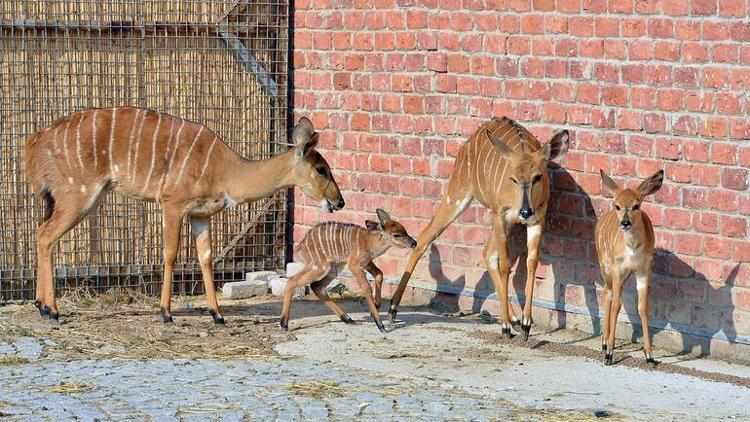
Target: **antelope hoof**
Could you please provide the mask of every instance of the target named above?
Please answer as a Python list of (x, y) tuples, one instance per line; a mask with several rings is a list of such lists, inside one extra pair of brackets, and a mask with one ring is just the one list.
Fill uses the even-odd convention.
[(380, 319), (381, 318), (377, 318), (375, 321), (376, 324), (381, 333), (386, 333), (388, 332), (384, 325)]
[(214, 323), (218, 325), (224, 325), (225, 323), (223, 316), (216, 312), (212, 310), (208, 311), (212, 317)]
[(34, 305), (38, 308), (41, 317), (44, 317), (49, 315), (49, 308), (43, 305), (41, 301), (38, 300), (34, 302)]
[(59, 322), (59, 312), (55, 312), (50, 309), (50, 308), (45, 306), (44, 309), (45, 314), (49, 317), (50, 320), (55, 322)]
[(524, 341), (528, 341), (529, 336), (531, 327), (531, 325), (525, 325), (521, 324), (521, 329), (524, 335)]
[(392, 305), (391, 306), (389, 312), (389, 321), (391, 324), (395, 323), (397, 312), (398, 312), (396, 308)]
[(354, 320), (347, 314), (343, 314), (345, 315), (340, 316), (341, 321), (347, 324), (354, 324)]
[(174, 322), (172, 316), (163, 309), (161, 309), (161, 315), (165, 324), (172, 323)]
[(288, 332), (288, 319), (282, 318), (280, 321), (280, 326), (283, 332)]
[(607, 345), (606, 344), (602, 344), (602, 351), (606, 353), (607, 349)]
[(605, 356), (605, 362), (604, 362), (606, 366), (610, 366), (612, 364), (613, 354), (611, 353), (606, 353)]
[(648, 357), (646, 360), (646, 362), (650, 364), (654, 367), (655, 367), (660, 363), (652, 357)]
[(512, 339), (513, 337), (510, 326), (506, 328), (502, 328), (502, 336), (506, 339)]

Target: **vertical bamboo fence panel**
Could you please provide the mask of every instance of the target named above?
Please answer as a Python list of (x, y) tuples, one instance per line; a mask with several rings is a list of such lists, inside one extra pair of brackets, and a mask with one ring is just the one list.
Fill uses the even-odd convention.
[[(0, 9), (0, 300), (33, 298), (36, 263), (35, 228), (43, 206), (30, 192), (23, 173), (23, 146), (27, 137), (73, 111), (91, 107), (138, 106), (166, 112), (207, 125), (246, 158), (261, 159), (286, 149), (288, 10), (287, 0), (227, 1), (102, 1), (96, 0), (52, 1), (3, 0)], [(55, 254), (55, 273), (58, 289), (86, 286), (93, 288), (134, 287), (150, 292), (158, 291), (162, 271), (161, 220), (158, 205), (109, 194), (92, 214), (61, 239)], [(213, 218), (215, 263), (214, 270), (218, 283), (239, 279), (249, 270), (279, 268), (284, 265), (287, 200), (285, 191), (272, 197), (226, 211)], [(188, 224), (184, 225), (174, 287), (178, 293), (199, 293), (203, 286)]]

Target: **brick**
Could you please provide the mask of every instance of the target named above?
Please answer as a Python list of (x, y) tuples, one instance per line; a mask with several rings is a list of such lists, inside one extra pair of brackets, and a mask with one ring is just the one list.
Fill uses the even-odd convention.
[(744, 168), (726, 168), (722, 171), (721, 178), (721, 182), (723, 187), (728, 189), (744, 191), (748, 188), (748, 177), (749, 173), (748, 169)]
[(668, 1), (661, 2), (664, 14), (672, 16), (683, 16), (687, 14), (689, 10), (689, 0), (672, 0)]
[(747, 238), (747, 219), (742, 217), (721, 216), (720, 220), (721, 228), (721, 235), (725, 237), (736, 238)]
[[(226, 299), (232, 299), (234, 300), (247, 298), (257, 296), (262, 296), (268, 294), (269, 288), (269, 283), (265, 280), (253, 280), (251, 281), (233, 282), (225, 283), (222, 288), (222, 296)], [(274, 273), (276, 277), (278, 276)]]
[(717, 13), (717, 2), (713, 0), (691, 0), (691, 15), (713, 15)]
[(719, 12), (720, 16), (727, 17), (744, 17), (746, 14), (746, 0), (722, 0), (719, 4)]
[(713, 143), (712, 146), (712, 162), (718, 164), (736, 164), (737, 148), (735, 145), (731, 144)]

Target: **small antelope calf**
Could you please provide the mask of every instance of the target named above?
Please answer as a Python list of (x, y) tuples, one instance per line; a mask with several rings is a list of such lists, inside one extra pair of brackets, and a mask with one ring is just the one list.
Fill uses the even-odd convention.
[(648, 290), (652, 275), (652, 265), (655, 241), (654, 231), (649, 216), (640, 209), (645, 196), (652, 194), (659, 190), (662, 184), (664, 172), (660, 170), (642, 182), (635, 190), (622, 188), (600, 169), (601, 176), (605, 190), (614, 196), (614, 209), (605, 214), (598, 222), (595, 229), (595, 239), (601, 274), (605, 284), (606, 293), (604, 297), (604, 325), (602, 341), (602, 348), (605, 353), (605, 364), (609, 366), (612, 362), (617, 318), (621, 307), (623, 285), (633, 272), (637, 280), (638, 310), (642, 322), (644, 350), (647, 362), (655, 364), (652, 353), (648, 323)]
[[(332, 222), (321, 223), (313, 227), (298, 245), (300, 258), (305, 263), (305, 267), (289, 280), (285, 290), (282, 313), (280, 324), (283, 330), (288, 330), (289, 312), (294, 291), (299, 287), (312, 283), (311, 287), (319, 299), (344, 322), (348, 324), (353, 323), (352, 318), (330, 299), (325, 289), (343, 267), (347, 265), (363, 292), (369, 306), (371, 315), (380, 331), (387, 332), (377, 312), (381, 302), (383, 273), (372, 261), (393, 246), (403, 248), (414, 248), (417, 243), (400, 223), (391, 219), (388, 213), (380, 209), (376, 209), (379, 223), (367, 220), (366, 229), (357, 225)], [(375, 277), (375, 296), (374, 300), (365, 275), (365, 270)]]

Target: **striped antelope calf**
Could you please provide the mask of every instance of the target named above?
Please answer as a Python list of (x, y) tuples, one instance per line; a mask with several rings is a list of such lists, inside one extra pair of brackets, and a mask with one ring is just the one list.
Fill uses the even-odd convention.
[(547, 169), (548, 161), (561, 155), (567, 150), (569, 134), (566, 130), (559, 132), (544, 146), (525, 128), (508, 118), (493, 119), (478, 129), (460, 149), (446, 191), (438, 208), (428, 225), (418, 237), (416, 249), (412, 253), (391, 304), (390, 319), (394, 321), (402, 295), (416, 265), (429, 246), (468, 206), (474, 198), (492, 211), (493, 221), (492, 230), (484, 250), (484, 257), (488, 271), (501, 300), (502, 308), (502, 331), (504, 336), (511, 337), (511, 324), (518, 321), (508, 303), (508, 286), (510, 267), (508, 252), (508, 236), (513, 225), (520, 224), (527, 226), (527, 273), (525, 289), (525, 302), (521, 326), (527, 339), (531, 325), (533, 292), (536, 269), (539, 258), (540, 241), (545, 221), (550, 190)]
[[(352, 224), (329, 222), (319, 224), (313, 227), (299, 244), (299, 255), (305, 266), (301, 271), (290, 279), (286, 287), (280, 324), (283, 330), (287, 331), (291, 303), (294, 292), (298, 287), (312, 283), (311, 287), (320, 300), (344, 322), (349, 324), (353, 322), (350, 316), (331, 300), (326, 293), (326, 287), (344, 266), (348, 266), (365, 295), (372, 316), (380, 332), (387, 332), (377, 312), (380, 305), (383, 274), (373, 261), (391, 247), (412, 248), (416, 247), (416, 242), (399, 222), (392, 220), (387, 212), (377, 208), (378, 223), (367, 220), (365, 228)], [(365, 275), (365, 270), (375, 277), (375, 296), (374, 300)]]
[(611, 365), (614, 347), (617, 318), (621, 307), (623, 286), (631, 274), (635, 274), (637, 284), (638, 302), (638, 309), (642, 324), (644, 349), (647, 362), (655, 364), (652, 353), (648, 323), (648, 290), (651, 279), (655, 237), (651, 222), (647, 214), (640, 209), (645, 196), (652, 194), (660, 189), (664, 175), (663, 169), (657, 172), (642, 182), (635, 190), (622, 188), (600, 169), (604, 189), (614, 196), (614, 207), (598, 221), (595, 230), (595, 240), (601, 274), (605, 284), (604, 307), (604, 327), (602, 339), (602, 348), (605, 353), (605, 365)]
[(344, 201), (327, 163), (315, 149), (318, 139), (311, 122), (303, 117), (293, 130), (292, 137), (297, 145), (286, 152), (262, 161), (247, 161), (231, 149), (206, 126), (166, 114), (144, 109), (123, 107), (79, 111), (32, 135), (27, 141), (25, 149), (25, 174), (33, 189), (45, 202), (46, 210), (37, 230), (38, 260), (36, 303), (40, 313), (56, 320), (59, 316), (53, 284), (51, 251), (56, 241), (86, 216), (107, 191), (114, 190), (127, 196), (158, 202), (162, 207), (165, 270), (161, 299), (161, 312), (164, 322), (172, 322), (170, 306), (174, 264), (179, 244), (180, 228), (185, 217), (189, 218), (204, 279), (209, 311), (216, 323), (224, 323), (217, 301), (212, 271), (210, 217), (225, 208), (265, 197), (280, 189), (297, 185), (308, 195), (319, 201), (327, 211), (343, 208)]

